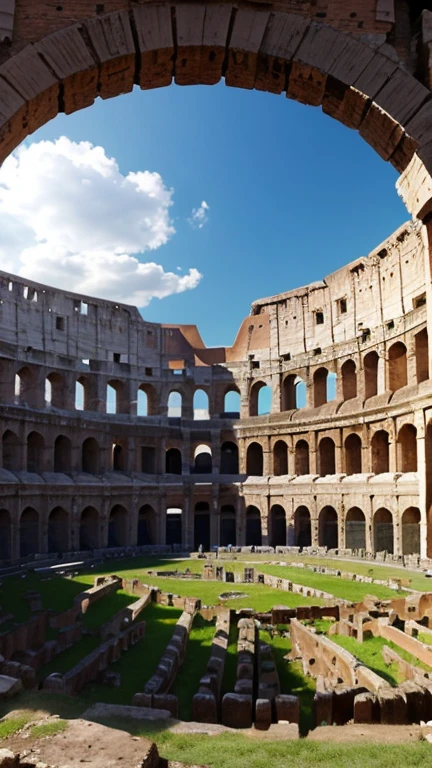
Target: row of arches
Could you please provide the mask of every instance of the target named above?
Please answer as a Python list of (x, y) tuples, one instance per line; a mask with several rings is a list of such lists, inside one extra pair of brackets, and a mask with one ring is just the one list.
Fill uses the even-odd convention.
[[(412, 424), (405, 424), (399, 431), (397, 438), (396, 471), (405, 472), (417, 472), (417, 430)], [(382, 474), (390, 471), (389, 433), (385, 430), (377, 430), (371, 438), (370, 451), (370, 471), (375, 474)], [(365, 471), (363, 467), (362, 453), (363, 449), (361, 437), (356, 433), (351, 433), (344, 439), (342, 457), (342, 472), (348, 475), (359, 474)], [(317, 474), (323, 476), (336, 474), (336, 445), (332, 438), (325, 436), (319, 440), (317, 454)], [(246, 473), (255, 476), (262, 476), (264, 468), (264, 453), (261, 444), (257, 442), (253, 442), (248, 445), (246, 456)], [(295, 444), (294, 475), (306, 475), (311, 473), (309, 443), (304, 439), (300, 439)], [(284, 440), (278, 440), (273, 446), (273, 476), (288, 475), (288, 446)]]
[[(337, 512), (332, 506), (324, 506), (318, 517), (318, 538), (316, 544), (329, 549), (345, 548), (355, 550), (361, 549), (366, 550), (367, 539), (366, 534), (366, 519), (362, 510), (356, 506), (348, 509), (345, 518), (345, 540), (339, 543), (339, 529)], [(268, 526), (270, 547), (283, 546), (289, 543), (302, 548), (312, 546), (312, 522), (310, 512), (306, 506), (300, 506), (295, 510), (291, 532), (287, 530), (285, 509), (279, 505), (273, 505), (270, 511)], [(375, 512), (372, 522), (372, 552), (386, 551), (392, 555), (395, 550), (393, 516), (387, 508), (380, 508)], [(415, 507), (408, 507), (401, 516), (402, 532), (402, 555), (420, 554), (420, 510)], [(251, 506), (246, 509), (246, 545), (260, 546), (262, 542), (261, 525), (261, 516), (258, 508)]]
[[(337, 375), (323, 366), (313, 372), (311, 402), (307, 403), (307, 384), (296, 374), (288, 374), (283, 378), (281, 398), (281, 407), (283, 411), (304, 408), (307, 404), (311, 407), (318, 407), (339, 397), (343, 402), (356, 398), (359, 393), (357, 366), (354, 360), (348, 359), (340, 367), (340, 393), (337, 392)], [(370, 351), (363, 358), (363, 395), (365, 400), (379, 394), (380, 364), (383, 368), (381, 391), (395, 392), (408, 384), (408, 361), (406, 344), (399, 341), (389, 347), (386, 361), (375, 351)], [(271, 411), (271, 388), (263, 381), (255, 381), (251, 387), (249, 398), (249, 416), (263, 415)], [(416, 365), (416, 379), (419, 384), (429, 377), (428, 364), (428, 342), (427, 329), (422, 329), (415, 337)]]
[[(280, 504), (274, 504), (271, 508), (268, 521), (268, 542), (272, 547), (292, 545), (304, 548), (313, 544), (331, 549), (344, 548), (355, 550), (367, 548), (367, 525), (364, 513), (359, 507), (351, 507), (346, 513), (343, 528), (345, 541), (339, 541), (339, 528), (337, 512), (331, 505), (323, 506), (317, 518), (317, 541), (313, 538), (311, 513), (303, 504), (295, 510), (292, 521), (287, 524), (285, 509)], [(83, 551), (104, 547), (120, 547), (135, 544), (139, 546), (160, 544), (163, 536), (155, 509), (149, 504), (142, 505), (138, 512), (136, 532), (130, 530), (130, 515), (124, 506), (117, 504), (111, 508), (106, 526), (99, 511), (93, 506), (84, 507), (79, 517), (78, 531), (73, 545)], [(70, 516), (62, 506), (56, 506), (49, 512), (47, 528), (47, 553), (56, 553), (71, 550)], [(37, 510), (29, 505), (22, 512), (18, 523), (19, 541), (19, 557), (26, 558), (40, 551), (40, 537), (41, 519)], [(393, 514), (383, 506), (374, 513), (370, 533), (373, 552), (385, 551), (395, 553), (395, 536)], [(420, 554), (420, 510), (415, 507), (408, 507), (401, 516), (401, 546), (403, 555)], [(197, 502), (193, 509), (192, 547), (196, 550), (200, 547), (209, 551), (211, 544), (211, 515), (209, 502)], [(237, 516), (235, 506), (230, 503), (220, 507), (218, 539), (220, 546), (237, 546)], [(184, 541), (183, 511), (181, 507), (167, 507), (165, 518), (164, 544), (181, 546)], [(245, 511), (245, 546), (261, 546), (263, 542), (261, 511), (250, 504)], [(5, 509), (0, 509), (0, 560), (9, 560), (12, 556), (12, 523), (10, 513)]]

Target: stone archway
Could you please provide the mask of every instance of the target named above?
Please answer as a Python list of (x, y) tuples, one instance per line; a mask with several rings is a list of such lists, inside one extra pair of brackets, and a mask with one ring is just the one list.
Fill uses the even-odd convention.
[[(367, 10), (367, 25), (372, 35), (365, 34), (364, 23), (353, 22), (352, 14), (329, 12), (324, 24), (309, 11), (285, 13), (271, 3), (265, 8), (250, 2), (239, 8), (234, 4), (209, 2), (136, 5), (128, 12), (124, 0), (109, 5), (116, 9), (104, 15), (97, 6), (83, 3), (81, 14), (60, 13), (54, 3), (41, 18), (31, 0), (23, 0), (16, 11), (15, 26), (12, 14), (8, 17), (10, 28), (2, 33), (9, 41), (0, 70), (2, 112), (0, 120), (0, 162), (31, 133), (61, 112), (70, 113), (91, 105), (97, 97), (108, 98), (131, 91), (135, 83), (144, 89), (169, 85), (173, 80), (182, 85), (218, 83), (223, 76), (227, 85), (281, 94), (310, 105), (321, 106), (326, 113), (355, 130), (386, 160), (390, 161), (402, 175), (398, 183), (399, 191), (411, 214), (423, 218), (432, 209), (432, 155), (429, 150), (432, 120), (429, 89), (408, 72), (394, 49), (374, 46), (375, 35), (390, 33), (392, 24), (377, 17), (375, 2)], [(349, 29), (350, 35), (336, 28)]]

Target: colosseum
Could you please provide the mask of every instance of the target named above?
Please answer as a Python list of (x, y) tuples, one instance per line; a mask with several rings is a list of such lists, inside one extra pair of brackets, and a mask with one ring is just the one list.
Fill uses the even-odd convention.
[[(1, 558), (6, 561), (42, 554), (114, 547), (170, 546), (184, 550), (222, 546), (292, 546), (356, 551), (372, 558), (385, 551), (396, 560), (425, 561), (432, 556), (432, 445), (428, 334), (430, 299), (430, 248), (432, 201), (431, 103), (432, 15), (425, 3), (387, 0), (307, 3), (289, 0), (255, 3), (155, 3), (109, 0), (104, 3), (0, 0), (0, 159), (4, 159), (28, 135), (62, 111), (67, 114), (117, 94), (170, 84), (213, 84), (224, 78), (228, 86), (265, 90), (317, 106), (356, 131), (400, 173), (398, 189), (412, 219), (370, 253), (314, 284), (254, 302), (231, 348), (205, 348), (196, 326), (158, 325), (146, 322), (136, 308), (53, 289), (1, 272), (0, 334), (1, 464)], [(196, 391), (208, 395), (208, 414), (193, 406)], [(263, 413), (266, 388), (271, 390), (271, 412)]]
[[(432, 444), (424, 240), (421, 225), (409, 222), (369, 255), (309, 286), (256, 301), (241, 326), (232, 347), (205, 348), (196, 326), (157, 325), (146, 322), (135, 308), (54, 289), (1, 273), (1, 360), (2, 420), (1, 525), (2, 559), (18, 559), (37, 553), (168, 544), (182, 551), (217, 546), (292, 546), (349, 550), (426, 558), (431, 553), (432, 533), (426, 512), (432, 504)], [(208, 413), (193, 406), (198, 391), (207, 394)], [(265, 388), (271, 389), (271, 412), (262, 414)]]

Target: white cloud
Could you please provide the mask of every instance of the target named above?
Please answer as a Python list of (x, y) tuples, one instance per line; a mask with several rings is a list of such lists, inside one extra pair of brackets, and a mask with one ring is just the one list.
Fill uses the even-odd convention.
[(44, 141), (21, 147), (15, 154), (8, 158), (0, 169), (0, 268), (36, 281), (77, 292), (133, 304), (143, 308), (154, 297), (161, 298), (197, 287), (202, 275), (193, 267), (184, 275), (164, 271), (163, 267), (153, 261), (143, 262), (135, 255), (157, 250), (176, 233), (169, 216), (174, 191), (166, 187), (160, 175), (156, 172), (140, 171), (122, 175), (115, 159), (107, 157), (104, 149), (85, 142), (76, 143), (63, 136), (55, 142)]
[(208, 212), (210, 209), (210, 207), (206, 201), (202, 201), (200, 206), (197, 208), (193, 208), (191, 215), (188, 220), (189, 223), (192, 227), (200, 229), (208, 222), (209, 217)]

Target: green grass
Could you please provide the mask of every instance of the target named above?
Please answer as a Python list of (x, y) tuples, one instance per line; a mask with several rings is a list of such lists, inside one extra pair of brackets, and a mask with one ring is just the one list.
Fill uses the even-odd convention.
[(83, 616), (83, 625), (90, 631), (99, 630), (102, 625), (111, 619), (119, 612), (135, 601), (137, 597), (132, 598), (130, 594), (123, 590), (119, 590), (116, 592), (106, 596), (91, 605)]
[(56, 656), (47, 664), (38, 670), (38, 679), (42, 680), (52, 673), (57, 673), (64, 674), (70, 670), (86, 656), (98, 647), (101, 641), (97, 636), (86, 635), (77, 643)]
[(31, 713), (27, 714), (20, 714), (19, 716), (7, 718), (0, 721), (0, 739), (5, 739), (22, 729), (31, 719)]
[(185, 660), (177, 676), (175, 683), (171, 692), (178, 697), (179, 705), (179, 715), (182, 720), (190, 721), (192, 717), (192, 699), (199, 687), (199, 680), (205, 672), (215, 631), (215, 621), (210, 622), (205, 620), (201, 615), (197, 614), (194, 619), (193, 626), (189, 636)]
[(354, 638), (338, 635), (333, 635), (329, 638), (351, 653), (367, 666), (394, 686), (403, 681), (396, 662), (389, 665), (385, 664), (382, 654), (382, 650), (386, 645), (393, 650), (402, 658), (411, 664), (425, 670), (431, 671), (426, 665), (421, 662), (414, 656), (398, 646), (393, 642), (380, 637), (369, 638), (360, 643)]
[(57, 719), (56, 720), (31, 727), (30, 732), (31, 736), (35, 738), (42, 738), (46, 737), (53, 736), (66, 730), (68, 726), (67, 722), (65, 720)]
[[(430, 745), (424, 742), (411, 743), (404, 745), (387, 746), (379, 744), (336, 744), (310, 741), (304, 739), (289, 741), (264, 741), (249, 738), (241, 733), (226, 733), (216, 736), (193, 734), (181, 735), (158, 729), (151, 723), (129, 723), (116, 720), (113, 726), (130, 731), (132, 727), (134, 735), (143, 735), (157, 743), (159, 754), (166, 759), (192, 765), (204, 765), (210, 768), (255, 768), (286, 768), (290, 766), (298, 768), (394, 768), (395, 763), (408, 768), (417, 768), (421, 765), (429, 766), (431, 759)], [(104, 721), (108, 726), (110, 721)]]
[(144, 690), (145, 684), (155, 671), (160, 658), (173, 633), (175, 625), (181, 613), (180, 609), (151, 604), (145, 610), (146, 631), (143, 638), (127, 651), (123, 651), (120, 659), (109, 667), (110, 672), (120, 673), (121, 683), (120, 687), (109, 687), (105, 685), (90, 682), (79, 694), (89, 705), (98, 701), (116, 704), (131, 704), (133, 695)]
[(298, 696), (300, 701), (300, 731), (304, 736), (313, 725), (313, 700), (316, 688), (315, 682), (312, 677), (304, 675), (301, 662), (297, 661), (288, 661), (284, 658), (291, 650), (291, 643), (289, 638), (278, 636), (270, 637), (269, 633), (263, 630), (259, 633), (263, 640), (273, 648), (273, 653), (278, 672), (281, 688), (281, 693), (286, 694), (290, 694)]
[[(247, 607), (264, 612), (270, 610), (275, 604), (282, 604), (291, 607), (297, 607), (301, 605), (322, 605), (324, 601), (314, 598), (308, 598), (291, 593), (285, 592), (258, 584), (227, 584), (222, 582), (204, 581), (158, 577), (149, 577), (146, 572), (138, 569), (131, 570), (123, 569), (119, 570), (117, 561), (116, 573), (124, 578), (131, 579), (137, 578), (144, 583), (159, 587), (163, 592), (170, 592), (182, 596), (199, 597), (203, 605), (215, 605), (223, 603), (227, 607), (237, 609)], [(221, 601), (218, 596), (223, 592), (230, 590), (243, 592), (247, 594), (246, 598)], [(81, 574), (76, 579), (85, 589), (90, 576)]]
[[(30, 573), (24, 578), (5, 578), (0, 585), (0, 603), (3, 613), (12, 614), (15, 622), (21, 623), (29, 619), (31, 615), (28, 601), (25, 597), (26, 593), (33, 590), (41, 594), (43, 608), (51, 609), (55, 612), (60, 612), (71, 606), (75, 596), (84, 590), (82, 584), (60, 577), (54, 577), (50, 579), (42, 579), (36, 574)], [(0, 633), (4, 628), (0, 627)]]
[(337, 597), (345, 599), (354, 602), (360, 601), (367, 595), (373, 595), (380, 599), (393, 598), (405, 594), (401, 592), (397, 593), (389, 588), (379, 585), (348, 581), (335, 576), (329, 576), (315, 572), (306, 568), (295, 568), (287, 566), (267, 565), (263, 564), (260, 570), (265, 573), (281, 578), (288, 579), (298, 584), (328, 592)]

